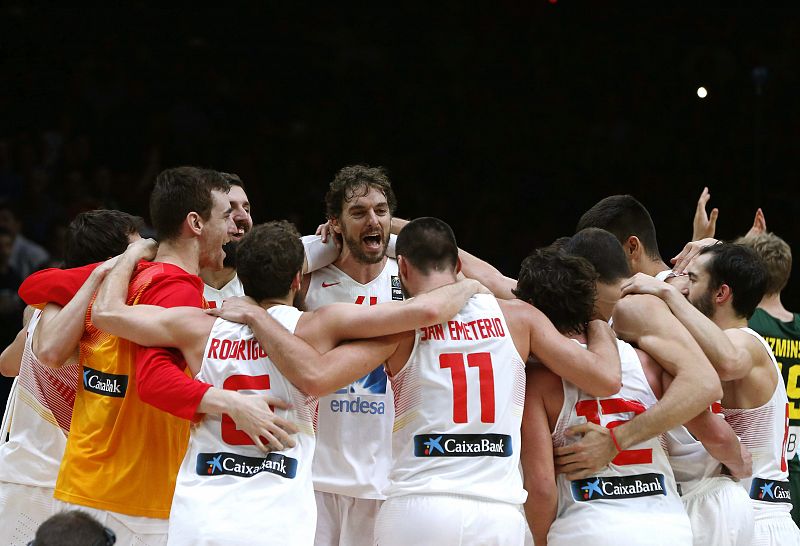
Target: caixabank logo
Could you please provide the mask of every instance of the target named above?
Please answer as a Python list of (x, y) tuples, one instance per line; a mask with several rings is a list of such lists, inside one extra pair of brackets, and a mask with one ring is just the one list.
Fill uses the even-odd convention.
[(106, 373), (86, 367), (84, 367), (83, 376), (83, 385), (85, 390), (100, 395), (115, 397), (124, 397), (128, 386), (128, 375), (123, 375)]
[(766, 480), (759, 478), (753, 478), (750, 491), (750, 497), (755, 500), (777, 503), (791, 503), (791, 498), (789, 486), (789, 481)]
[(570, 482), (573, 499), (579, 502), (585, 502), (606, 499), (624, 499), (667, 494), (664, 484), (664, 475), (655, 473), (642, 474), (629, 476), (593, 477)]
[(296, 476), (298, 460), (278, 453), (270, 453), (265, 457), (249, 457), (227, 452), (218, 452), (216, 453), (198, 453), (196, 461), (196, 473), (200, 476), (207, 476), (230, 475), (248, 478), (264, 472), (273, 474), (290, 479)]
[(430, 434), (414, 436), (415, 457), (473, 457), (482, 456), (509, 457), (513, 453), (511, 437), (507, 435), (497, 434)]

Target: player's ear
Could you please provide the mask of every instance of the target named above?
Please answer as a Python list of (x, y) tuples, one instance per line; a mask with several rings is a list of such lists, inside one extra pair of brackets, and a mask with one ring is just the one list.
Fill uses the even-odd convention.
[(408, 263), (402, 255), (398, 255), (396, 259), (398, 264), (398, 271), (402, 279), (408, 277)]
[(458, 256), (455, 268), (455, 273), (457, 274), (461, 272), (462, 268), (462, 262), (460, 258)]
[(299, 291), (302, 283), (302, 271), (298, 271), (295, 275), (292, 281), (290, 288), (296, 292)]
[(632, 235), (628, 237), (623, 246), (624, 249), (629, 256), (638, 256), (642, 250), (641, 243), (637, 237)]
[(197, 235), (201, 235), (203, 225), (203, 221), (200, 215), (196, 212), (192, 211), (187, 214), (185, 221), (191, 232)]
[(331, 227), (335, 233), (341, 235), (341, 226), (337, 217), (330, 217), (329, 220)]
[(732, 291), (729, 285), (723, 283), (716, 291), (714, 299), (716, 304), (723, 304), (732, 299), (733, 295)]

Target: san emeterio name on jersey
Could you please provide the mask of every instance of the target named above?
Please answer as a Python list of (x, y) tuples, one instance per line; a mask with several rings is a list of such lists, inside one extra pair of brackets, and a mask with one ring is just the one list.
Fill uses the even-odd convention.
[(655, 473), (639, 474), (640, 475), (622, 476), (594, 477), (572, 481), (571, 488), (573, 499), (579, 502), (584, 502), (600, 500), (633, 498), (667, 494), (664, 484), (664, 475)]
[(270, 453), (265, 457), (252, 457), (226, 452), (218, 452), (214, 453), (198, 453), (196, 461), (196, 473), (200, 476), (230, 475), (248, 478), (264, 472), (273, 474), (290, 479), (295, 477), (297, 469), (298, 460), (279, 453)]
[(414, 436), (415, 457), (472, 457), (481, 456), (510, 457), (513, 451), (510, 436), (501, 434), (427, 434)]

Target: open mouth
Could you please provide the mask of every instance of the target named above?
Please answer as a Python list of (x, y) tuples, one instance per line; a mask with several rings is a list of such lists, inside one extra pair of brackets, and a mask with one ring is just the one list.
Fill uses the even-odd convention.
[(376, 251), (380, 251), (382, 248), (382, 236), (379, 234), (370, 234), (362, 237), (362, 241), (368, 250)]
[(240, 226), (237, 225), (237, 233), (233, 234), (230, 235), (230, 239), (234, 241), (238, 241), (242, 239), (245, 235), (245, 231), (244, 227)]

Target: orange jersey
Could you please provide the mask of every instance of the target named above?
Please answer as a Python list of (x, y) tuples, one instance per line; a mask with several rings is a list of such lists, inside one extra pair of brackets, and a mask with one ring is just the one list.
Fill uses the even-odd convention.
[[(177, 474), (188, 442), (189, 422), (157, 409), (141, 401), (136, 388), (136, 344), (100, 331), (89, 322), (90, 308), (80, 346), (81, 380), (76, 394), (71, 428), (55, 489), (55, 497), (63, 501), (134, 516), (168, 518)], [(129, 287), (128, 304), (135, 304), (156, 275), (165, 272), (161, 264), (144, 264)]]

